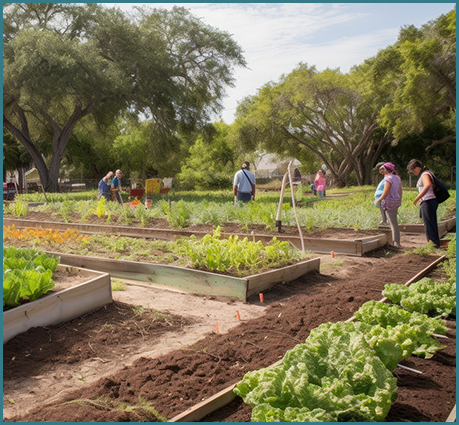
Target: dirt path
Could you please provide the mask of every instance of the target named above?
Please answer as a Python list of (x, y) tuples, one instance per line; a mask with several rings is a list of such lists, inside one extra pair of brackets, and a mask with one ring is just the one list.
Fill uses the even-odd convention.
[[(3, 401), (4, 421), (125, 421), (156, 420), (151, 416), (114, 408), (115, 404), (122, 401), (134, 406), (144, 397), (165, 417), (170, 418), (240, 379), (248, 371), (268, 366), (281, 358), (286, 351), (306, 338), (310, 330), (325, 322), (348, 319), (359, 306), (370, 299), (382, 299), (381, 291), (386, 283), (404, 283), (436, 258), (409, 255), (387, 248), (366, 257), (321, 256), (321, 274), (306, 275), (290, 283), (277, 285), (264, 294), (264, 304), (255, 294), (245, 303), (234, 299), (192, 295), (125, 280), (127, 290), (113, 292), (114, 303), (106, 308), (59, 326), (33, 329), (14, 338), (4, 346), (4, 392)], [(401, 381), (399, 404), (395, 403), (388, 419), (394, 421), (444, 421), (455, 404), (455, 321), (449, 321), (449, 346), (425, 364), (423, 359), (406, 359), (407, 364), (423, 369), (426, 373), (421, 381), (412, 382), (410, 374), (398, 371)], [(250, 409), (245, 404), (229, 407), (224, 417), (212, 417), (207, 420), (241, 422), (250, 420)], [(402, 234), (402, 244), (407, 248), (424, 245), (423, 236)], [(110, 399), (102, 407), (89, 403), (63, 405), (62, 401), (95, 399), (102, 396)], [(242, 320), (237, 320), (237, 310)]]

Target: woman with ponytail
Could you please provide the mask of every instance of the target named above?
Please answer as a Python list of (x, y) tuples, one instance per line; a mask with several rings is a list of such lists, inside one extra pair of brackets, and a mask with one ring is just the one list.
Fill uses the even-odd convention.
[(420, 177), (419, 178), (416, 185), (419, 193), (413, 202), (415, 206), (421, 199), (420, 210), (421, 208), (421, 217), (424, 223), (427, 241), (432, 241), (437, 248), (440, 246), (440, 241), (437, 220), (437, 214), (438, 202), (433, 190), (433, 181), (432, 172), (420, 161), (416, 159), (413, 159), (408, 163), (407, 170)]

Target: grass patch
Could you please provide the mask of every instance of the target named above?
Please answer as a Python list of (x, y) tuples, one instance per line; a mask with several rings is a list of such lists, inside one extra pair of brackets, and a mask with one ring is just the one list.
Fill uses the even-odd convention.
[(140, 396), (136, 405), (130, 405), (125, 402), (117, 402), (105, 397), (95, 397), (90, 399), (79, 399), (66, 402), (61, 405), (75, 404), (83, 406), (90, 406), (98, 410), (113, 411), (120, 410), (132, 413), (139, 418), (139, 422), (145, 422), (145, 413), (153, 415), (161, 422), (167, 422), (167, 419), (158, 413), (148, 400)]
[(111, 287), (112, 291), (125, 291), (125, 284), (121, 281), (117, 280), (113, 280), (111, 283)]

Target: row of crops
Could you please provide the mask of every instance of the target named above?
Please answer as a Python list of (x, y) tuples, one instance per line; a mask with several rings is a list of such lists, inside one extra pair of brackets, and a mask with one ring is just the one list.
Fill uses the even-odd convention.
[[(34, 208), (35, 211), (51, 212), (58, 221), (73, 222), (77, 215), (80, 222), (87, 222), (90, 216), (95, 214), (110, 224), (129, 225), (136, 221), (145, 226), (149, 220), (156, 218), (165, 218), (173, 228), (182, 228), (194, 225), (209, 224), (216, 226), (226, 223), (240, 223), (244, 225), (263, 224), (269, 229), (275, 229), (279, 198), (279, 193), (259, 193), (256, 201), (244, 205), (234, 205), (232, 197), (223, 193), (191, 195), (185, 193), (181, 194), (154, 196), (151, 208), (146, 209), (142, 203), (123, 206), (113, 202), (106, 202), (104, 198), (99, 202), (95, 201), (95, 194), (87, 194), (85, 198), (72, 199), (65, 198), (65, 194), (57, 194), (44, 205)], [(376, 227), (380, 221), (379, 210), (374, 208), (374, 188), (366, 187), (347, 196), (336, 198), (326, 198), (320, 201), (314, 197), (299, 195), (297, 212), (299, 222), (303, 229), (334, 227), (348, 227), (358, 229), (371, 229)], [(399, 209), (398, 220), (400, 224), (420, 223), (419, 208), (413, 205), (416, 191), (405, 191), (402, 205)], [(29, 195), (18, 195), (15, 204), (4, 204), (4, 214), (19, 217), (27, 217), (29, 210), (28, 203), (31, 199)], [(455, 191), (450, 191), (452, 197), (439, 206), (438, 214), (439, 220), (455, 214)], [(286, 197), (282, 206), (282, 224), (287, 225), (295, 225), (296, 221), (290, 198)]]
[(355, 314), (355, 321), (323, 324), (312, 330), (306, 341), (287, 352), (281, 361), (270, 367), (247, 373), (233, 391), (252, 406), (252, 422), (290, 422), (383, 421), (397, 397), (397, 382), (392, 372), (403, 359), (413, 355), (428, 359), (443, 346), (431, 335), (445, 335), (448, 331), (442, 318), (449, 315), (455, 316), (456, 303), (455, 240), (448, 247), (448, 259), (443, 266), (449, 278), (445, 283), (425, 278), (408, 286), (396, 284), (385, 285), (383, 293), (393, 304), (372, 301), (365, 303)]
[(108, 234), (81, 235), (80, 232), (69, 229), (64, 232), (54, 229), (30, 228), (19, 229), (13, 226), (3, 226), (3, 243), (12, 246), (27, 246), (37, 249), (45, 249), (66, 253), (127, 260), (132, 261), (152, 261), (159, 264), (164, 263), (168, 264), (172, 262), (177, 265), (215, 272), (221, 272), (239, 276), (247, 276), (268, 269), (284, 267), (305, 259), (306, 255), (288, 242), (280, 241), (274, 237), (271, 242), (265, 245), (261, 241), (255, 242), (246, 238), (240, 238), (236, 235), (225, 238), (221, 238), (221, 230), (218, 226), (212, 235), (209, 234), (200, 239), (194, 236), (170, 241), (131, 238)]

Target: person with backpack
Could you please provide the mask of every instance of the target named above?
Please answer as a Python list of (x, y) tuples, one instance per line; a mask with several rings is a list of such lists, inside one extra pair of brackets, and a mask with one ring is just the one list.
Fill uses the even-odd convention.
[(255, 187), (256, 183), (254, 174), (249, 170), (251, 164), (246, 160), (242, 165), (241, 170), (235, 173), (233, 184), (233, 189), (235, 200), (240, 201), (247, 202), (251, 200), (255, 200)]
[(420, 208), (421, 214), (425, 229), (427, 241), (432, 241), (437, 248), (440, 247), (440, 240), (437, 221), (437, 211), (439, 203), (434, 192), (434, 175), (422, 162), (416, 159), (412, 159), (407, 166), (407, 170), (411, 172), (416, 176), (419, 176), (416, 186), (419, 192), (413, 203), (416, 205), (421, 200)]

